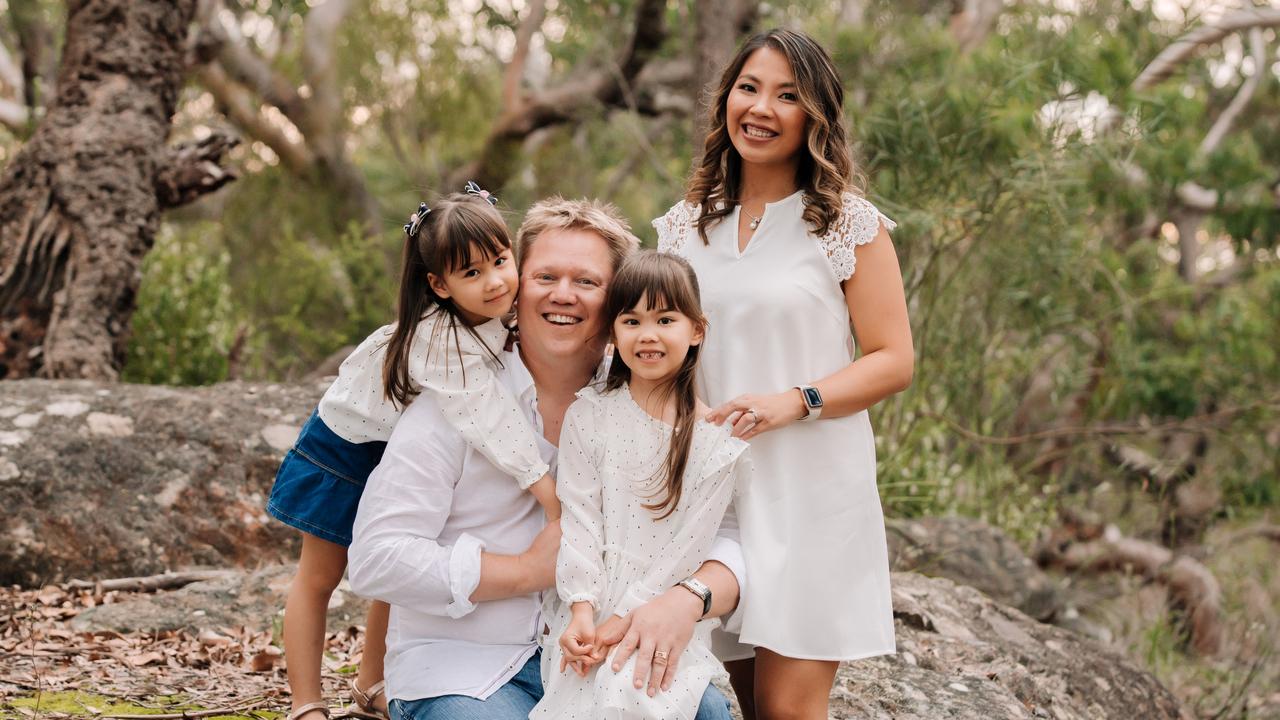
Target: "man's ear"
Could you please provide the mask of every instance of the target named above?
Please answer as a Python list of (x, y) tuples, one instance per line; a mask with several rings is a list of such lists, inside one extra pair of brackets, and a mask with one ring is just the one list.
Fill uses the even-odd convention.
[(428, 273), (427, 275), (429, 286), (436, 295), (441, 298), (449, 298), (451, 295), (443, 279), (439, 276), (433, 273)]

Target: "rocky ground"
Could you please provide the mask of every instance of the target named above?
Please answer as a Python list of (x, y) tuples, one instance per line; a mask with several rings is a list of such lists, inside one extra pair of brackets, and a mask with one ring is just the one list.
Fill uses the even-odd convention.
[[(172, 388), (79, 382), (22, 381), (0, 383), (0, 504), (8, 514), (0, 529), (0, 587), (0, 645), (0, 718), (183, 716), (269, 717), (289, 704), (279, 641), (280, 613), (297, 535), (267, 517), (262, 508), (277, 465), (325, 386), (324, 381), (291, 386), (230, 383), (209, 388)], [(1221, 609), (1240, 621), (1226, 623), (1226, 656), (1196, 659), (1176, 632), (1178, 611), (1160, 585), (1139, 577), (1087, 579), (1048, 576), (1011, 538), (979, 522), (954, 517), (888, 522), (899, 654), (841, 666), (832, 698), (832, 718), (1087, 718), (1280, 717), (1275, 631), (1280, 591), (1272, 539), (1231, 535), (1213, 539), (1200, 558), (1225, 581)], [(359, 661), (363, 603), (341, 591), (332, 606), (326, 673), (328, 696), (337, 708), (344, 700), (344, 680)], [(175, 590), (132, 592), (77, 582), (194, 569), (214, 571)]]

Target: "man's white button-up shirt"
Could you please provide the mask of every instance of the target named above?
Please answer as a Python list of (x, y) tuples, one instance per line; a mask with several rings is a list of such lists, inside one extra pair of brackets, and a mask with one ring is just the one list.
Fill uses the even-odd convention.
[[(545, 524), (545, 517), (533, 496), (466, 444), (429, 396), (416, 397), (396, 424), (380, 464), (367, 480), (355, 522), (347, 572), (355, 593), (391, 604), (385, 671), (389, 699), (411, 700), (455, 694), (484, 699), (510, 680), (536, 651), (541, 619), (542, 593), (476, 603), (469, 601), (480, 579), (480, 551), (511, 555), (525, 551)], [(534, 383), (517, 352), (505, 352), (499, 376), (538, 430), (539, 452), (554, 470), (556, 448), (543, 438)], [(727, 565), (745, 586), (744, 568), (735, 518), (728, 517), (709, 556)]]

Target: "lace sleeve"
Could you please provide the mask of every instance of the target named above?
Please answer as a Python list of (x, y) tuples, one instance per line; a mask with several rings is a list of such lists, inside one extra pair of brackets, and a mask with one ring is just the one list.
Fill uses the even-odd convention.
[(856, 262), (855, 246), (869, 243), (877, 236), (881, 224), (891, 232), (897, 224), (882, 213), (870, 202), (851, 193), (844, 193), (843, 206), (839, 215), (821, 241), (834, 274), (839, 281), (847, 280), (854, 274)]
[(652, 223), (658, 234), (658, 251), (684, 256), (685, 244), (690, 234), (696, 232), (692, 226), (696, 215), (695, 207), (682, 200), (669, 209), (667, 213), (660, 217), (655, 219)]

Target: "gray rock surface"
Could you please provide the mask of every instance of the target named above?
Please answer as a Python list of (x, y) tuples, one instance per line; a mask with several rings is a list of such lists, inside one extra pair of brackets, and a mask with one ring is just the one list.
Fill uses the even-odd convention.
[(1016, 607), (1034, 618), (1044, 621), (1054, 620), (1063, 608), (1063, 597), (1057, 582), (1038, 567), (1015, 542), (1001, 531), (977, 520), (960, 517), (931, 517), (918, 519), (889, 519), (886, 526), (892, 569), (913, 571), (932, 577), (943, 577), (975, 588), (1004, 604)]
[(294, 558), (298, 533), (269, 518), (264, 505), (280, 460), (327, 384), (283, 385), (228, 383), (199, 389), (68, 381), (22, 380), (0, 383), (0, 504), (6, 515), (0, 527), (0, 584), (36, 585), (76, 578), (104, 578), (144, 575), (193, 566), (252, 566)]
[[(897, 655), (841, 664), (832, 696), (830, 717), (881, 720), (1012, 720), (1016, 718), (1181, 720), (1187, 718), (1170, 692), (1152, 677), (1121, 656), (1078, 634), (1039, 622), (966, 586), (900, 571), (891, 578), (898, 649)], [(194, 631), (244, 626), (258, 631), (270, 626), (283, 604), (292, 568), (277, 566), (216, 581), (197, 583), (176, 591), (159, 593), (85, 611), (72, 622), (75, 630), (159, 630), (185, 628)], [(348, 593), (336, 595), (330, 613), (330, 630), (363, 623), (365, 605)]]
[(1155, 720), (1191, 717), (1156, 679), (1123, 657), (1076, 633), (1040, 622), (977, 591), (944, 579), (897, 571), (892, 580), (898, 655), (841, 664), (832, 698), (831, 717), (890, 720), (1053, 718), (1059, 720), (1110, 718)]
[[(224, 579), (196, 582), (175, 591), (133, 595), (125, 601), (95, 607), (82, 612), (70, 622), (75, 631), (155, 632), (185, 630), (195, 633), (205, 630), (245, 627), (255, 631), (271, 629), (282, 612), (294, 569), (293, 565), (271, 565), (256, 571), (234, 574)], [(344, 581), (334, 593), (329, 604), (328, 623), (331, 633), (353, 625), (363, 625), (369, 603), (351, 593)]]

